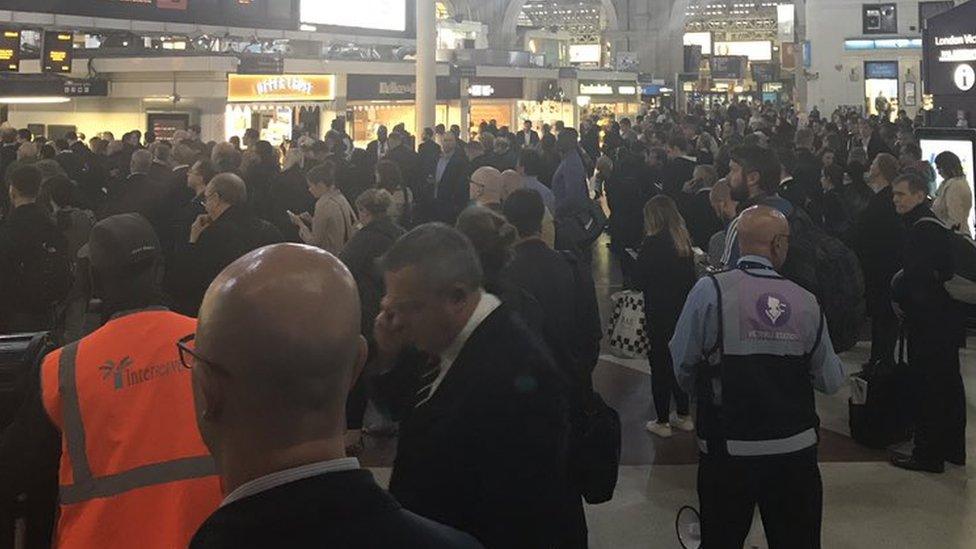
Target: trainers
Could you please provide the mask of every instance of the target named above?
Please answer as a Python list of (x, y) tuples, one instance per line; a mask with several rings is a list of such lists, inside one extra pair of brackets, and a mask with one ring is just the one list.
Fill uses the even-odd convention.
[(667, 423), (661, 423), (657, 421), (649, 421), (646, 425), (647, 430), (652, 433), (663, 438), (668, 438), (672, 437), (673, 433), (671, 426)]
[(691, 432), (695, 430), (695, 426), (694, 422), (690, 416), (675, 415), (671, 417), (670, 425), (679, 430), (687, 432)]

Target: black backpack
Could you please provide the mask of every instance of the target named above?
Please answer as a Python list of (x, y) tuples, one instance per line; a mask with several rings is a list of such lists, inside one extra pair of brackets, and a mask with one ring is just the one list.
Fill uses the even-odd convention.
[(814, 223), (804, 210), (796, 208), (789, 218), (791, 234), (788, 256), (783, 268), (783, 275), (815, 295), (825, 315), (834, 350), (839, 353), (853, 348), (858, 341), (865, 314), (865, 287), (863, 275), (857, 255), (838, 239), (830, 236)]
[(20, 255), (14, 260), (14, 277), (12, 285), (15, 293), (23, 303), (29, 304), (31, 309), (38, 311), (53, 311), (55, 307), (66, 299), (73, 283), (72, 265), (67, 252), (67, 244), (63, 236), (53, 226), (48, 230), (44, 230), (19, 247)]

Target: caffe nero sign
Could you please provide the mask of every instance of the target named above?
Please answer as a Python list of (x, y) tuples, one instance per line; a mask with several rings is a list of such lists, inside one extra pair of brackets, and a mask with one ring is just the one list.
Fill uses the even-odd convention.
[[(400, 75), (349, 75), (347, 79), (347, 99), (352, 100), (414, 100), (416, 96), (416, 82), (414, 76)], [(460, 97), (460, 78), (455, 76), (449, 77), (440, 76), (436, 78), (437, 98), (441, 100), (450, 99), (456, 99)]]
[(926, 86), (927, 93), (938, 95), (971, 95), (976, 97), (976, 2), (967, 2), (953, 9), (928, 19), (926, 28), (923, 34), (923, 40)]

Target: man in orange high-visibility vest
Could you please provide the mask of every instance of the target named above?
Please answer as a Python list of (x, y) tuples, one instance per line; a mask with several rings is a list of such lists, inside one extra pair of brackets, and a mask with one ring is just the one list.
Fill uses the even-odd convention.
[(60, 514), (54, 540), (58, 548), (88, 548), (137, 547), (141, 549), (186, 547), (195, 530), (218, 506), (222, 495), (212, 460), (196, 427), (190, 375), (180, 364), (177, 341), (195, 331), (196, 321), (159, 308), (158, 276), (161, 268), (160, 244), (149, 222), (136, 213), (111, 216), (94, 226), (87, 252), (96, 286), (101, 289), (112, 317), (93, 334), (48, 355), (41, 366), (41, 392), (44, 411), (61, 434), (61, 454), (59, 477)]

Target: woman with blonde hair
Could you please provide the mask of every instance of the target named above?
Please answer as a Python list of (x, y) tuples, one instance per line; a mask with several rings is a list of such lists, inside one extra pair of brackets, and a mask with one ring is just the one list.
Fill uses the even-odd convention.
[[(646, 425), (648, 431), (665, 438), (672, 436), (672, 426), (686, 432), (695, 429), (689, 414), (689, 398), (678, 386), (674, 376), (672, 360), (668, 346), (685, 301), (696, 279), (691, 237), (673, 199), (665, 195), (658, 195), (647, 202), (644, 208), (645, 235), (634, 270), (634, 284), (644, 292), (644, 307), (647, 331), (650, 343), (649, 359), (652, 382), (652, 392), (657, 418)], [(672, 396), (676, 406), (676, 416), (670, 417), (670, 411)]]

